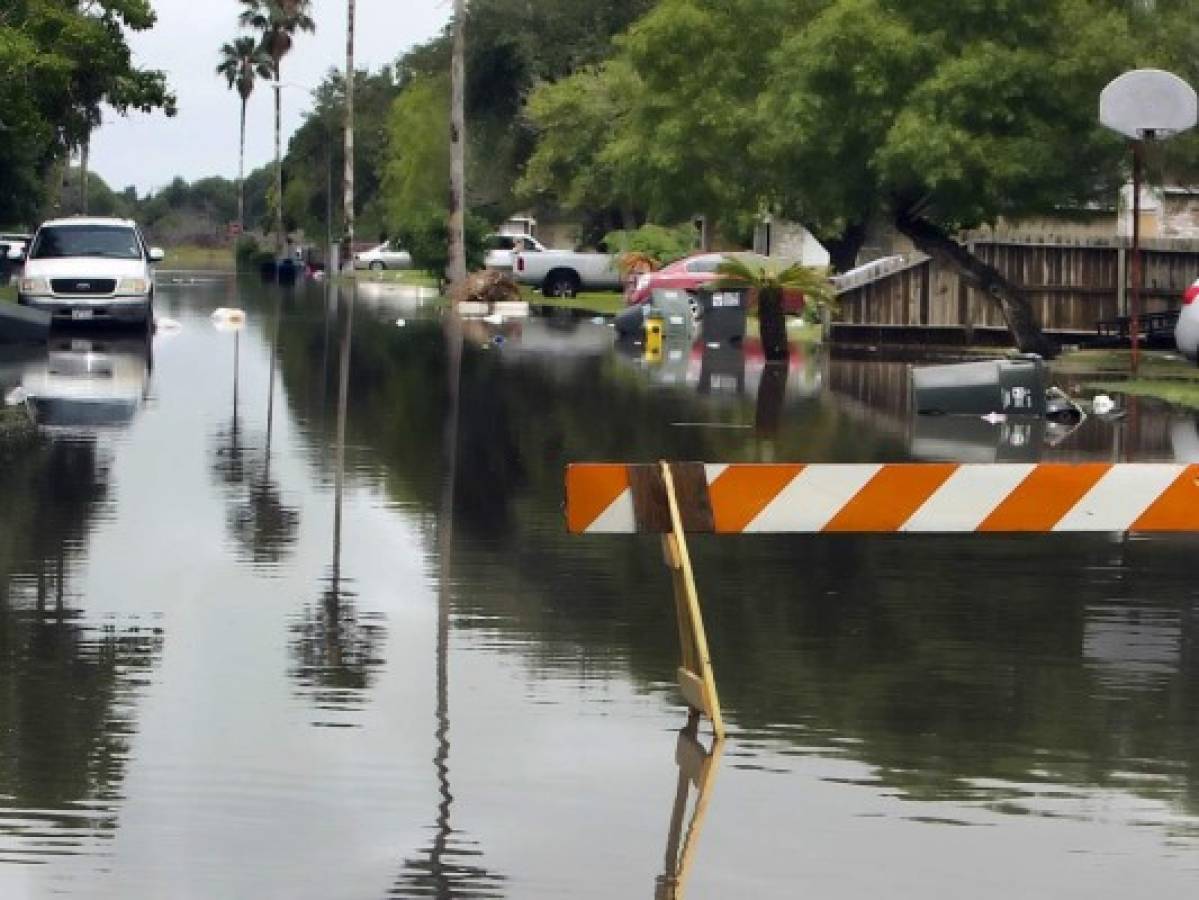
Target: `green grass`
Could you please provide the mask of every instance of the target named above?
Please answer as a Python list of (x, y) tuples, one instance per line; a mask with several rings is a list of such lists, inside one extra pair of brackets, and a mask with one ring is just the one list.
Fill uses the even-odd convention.
[(1131, 396), (1155, 399), (1172, 405), (1194, 409), (1199, 409), (1199, 381), (1161, 380), (1137, 378), (1124, 380), (1087, 382), (1084, 387), (1088, 389)]
[[(1131, 353), (1125, 350), (1083, 350), (1064, 354), (1052, 363), (1054, 374), (1084, 376), (1127, 376), (1131, 374)], [(1164, 351), (1141, 351), (1137, 376), (1150, 380), (1199, 381), (1199, 367), (1183, 358), (1179, 353)]]
[(0, 286), (0, 302), (16, 302), (16, 288), (15, 284), (9, 284)]
[(235, 268), (234, 252), (231, 247), (211, 248), (189, 245), (181, 245), (166, 248), (166, 256), (160, 267), (166, 269), (207, 269), (231, 271)]
[(409, 286), (434, 288), (438, 287), (437, 279), (425, 272), (414, 270), (355, 270), (342, 272), (337, 275), (337, 279), (353, 280), (364, 282), (396, 283)]
[(572, 298), (545, 297), (536, 290), (527, 286), (522, 286), (521, 293), (525, 300), (532, 304), (555, 308), (574, 309), (601, 315), (615, 315), (625, 308), (623, 294), (614, 292), (583, 292)]

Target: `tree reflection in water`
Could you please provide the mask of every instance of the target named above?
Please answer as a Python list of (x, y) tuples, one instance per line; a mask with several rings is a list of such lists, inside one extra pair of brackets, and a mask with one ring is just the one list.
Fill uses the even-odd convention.
[[(292, 651), (297, 663), (292, 676), (310, 692), (318, 708), (324, 710), (343, 710), (356, 708), (362, 703), (362, 694), (370, 685), (372, 674), (382, 664), (377, 651), (382, 637), (382, 626), (365, 620), (356, 608), (354, 594), (345, 587), (341, 565), (346, 430), (353, 327), (354, 301), (351, 287), (339, 290), (339, 308), (341, 312), (338, 389), (334, 469), (334, 523), (331, 567), (319, 602), (306, 608), (300, 620), (293, 628)], [(346, 725), (342, 722), (317, 722), (321, 725)]]
[(215, 438), (213, 472), (225, 490), (228, 505), (226, 517), (227, 526), (241, 557), (258, 566), (274, 566), (280, 562), (296, 539), (300, 512), (284, 503), (279, 486), (271, 477), (271, 464), (276, 361), (281, 299), (277, 293), (272, 316), (272, 335), (268, 348), (270, 357), (265, 438), (262, 453), (254, 452), (253, 444), (247, 445), (239, 417), (239, 368), (240, 332), (234, 331), (233, 411), (230, 426), (219, 430)]
[(108, 469), (100, 460), (95, 439), (82, 434), (60, 439), (41, 438), (9, 458), (0, 445), (0, 493), (6, 500), (6, 515), (0, 519), (0, 732), (0, 862), (43, 862), (47, 856), (78, 852), (86, 837), (113, 834), (131, 738), (135, 728), (134, 707), (163, 645), (160, 629), (153, 626), (119, 627), (87, 621), (68, 589), (71, 570), (107, 492)]
[(463, 337), (461, 321), (452, 305), (445, 321), (447, 360), (448, 407), (443, 434), (443, 451), (447, 468), (441, 486), (437, 531), (439, 571), (436, 659), (435, 755), (433, 760), (438, 784), (439, 801), (432, 842), (419, 857), (406, 859), (391, 896), (397, 897), (476, 898), (503, 897), (504, 877), (491, 872), (476, 862), (482, 855), (475, 842), (451, 826), (451, 813), (453, 798), (450, 783), (449, 760), (449, 689), (448, 676), (454, 505), (457, 473)]

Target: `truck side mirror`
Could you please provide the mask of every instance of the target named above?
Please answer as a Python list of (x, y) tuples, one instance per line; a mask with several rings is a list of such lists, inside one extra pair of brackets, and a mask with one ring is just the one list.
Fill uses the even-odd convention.
[(165, 257), (165, 253), (163, 249), (158, 247), (149, 247), (149, 260), (152, 262), (161, 262)]

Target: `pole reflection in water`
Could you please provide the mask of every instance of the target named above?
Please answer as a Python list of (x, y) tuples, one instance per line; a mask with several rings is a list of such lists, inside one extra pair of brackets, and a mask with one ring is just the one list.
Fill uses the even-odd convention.
[(439, 800), (433, 841), (420, 858), (404, 860), (402, 871), (391, 893), (393, 897), (481, 898), (502, 897), (504, 878), (481, 867), (461, 860), (482, 857), (473, 841), (453, 829), (450, 818), (453, 799), (449, 774), (449, 691), (448, 676), (454, 505), (457, 467), (463, 334), (462, 321), (451, 303), (445, 322), (448, 407), (443, 434), (443, 441), (446, 470), (441, 487), (437, 533), (439, 576), (435, 655), (435, 753), (433, 761), (438, 785)]
[(271, 478), (271, 463), (278, 332), (281, 314), (280, 297), (276, 294), (272, 318), (272, 336), (268, 342), (269, 366), (265, 437), (261, 454), (247, 452), (240, 430), (238, 404), (240, 337), (234, 328), (234, 365), (233, 426), (228, 433), (217, 433), (214, 470), (226, 489), (227, 524), (239, 556), (256, 567), (274, 568), (280, 564), (296, 539), (299, 525), (299, 511), (285, 503), (279, 485)]
[[(360, 708), (375, 671), (382, 664), (377, 652), (382, 630), (380, 625), (363, 619), (356, 606), (356, 595), (348, 589), (342, 570), (343, 511), (345, 482), (345, 450), (353, 337), (354, 299), (352, 286), (342, 286), (338, 291), (340, 335), (337, 406), (334, 447), (334, 502), (331, 564), (319, 603), (306, 609), (299, 622), (294, 627), (293, 653), (298, 660), (293, 675), (311, 694), (318, 709), (327, 712), (346, 712)], [(327, 727), (354, 727), (357, 723), (328, 716), (312, 724)]]
[[(683, 900), (687, 879), (694, 864), (697, 846), (706, 816), (712, 790), (723, 752), (723, 739), (714, 739), (710, 749), (706, 749), (698, 738), (699, 716), (691, 715), (685, 728), (680, 730), (675, 755), (678, 772), (678, 784), (670, 821), (664, 872), (656, 881), (655, 900)], [(683, 826), (693, 786), (695, 790), (695, 800), (691, 818), (684, 833)]]

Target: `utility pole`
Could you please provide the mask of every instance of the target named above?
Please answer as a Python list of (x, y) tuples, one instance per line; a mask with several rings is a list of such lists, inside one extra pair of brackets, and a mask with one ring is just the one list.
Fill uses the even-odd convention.
[(465, 238), (465, 119), (464, 115), (465, 49), (465, 24), (466, 0), (454, 0), (454, 31), (451, 73), (451, 116), (450, 129), (451, 149), (449, 219), (449, 256), (448, 277), (451, 285), (460, 285), (466, 279)]
[(344, 226), (345, 260), (352, 260), (352, 250), (355, 221), (354, 196), (354, 97), (355, 80), (354, 59), (354, 41), (356, 0), (347, 0), (347, 17), (345, 100), (343, 206)]

